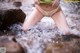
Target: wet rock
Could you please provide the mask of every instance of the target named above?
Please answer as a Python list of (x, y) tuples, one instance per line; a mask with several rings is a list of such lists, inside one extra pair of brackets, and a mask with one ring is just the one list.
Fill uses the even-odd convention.
[[(44, 50), (44, 53), (80, 53), (80, 37), (78, 36), (70, 35), (72, 36), (61, 36), (54, 38), (52, 42), (47, 43)], [(67, 38), (67, 39), (66, 40), (66, 38)], [(69, 40), (68, 41), (68, 39), (69, 39)]]
[(0, 36), (8, 36), (9, 35), (16, 36), (16, 33), (11, 31), (3, 30), (4, 31), (0, 31)]
[(22, 23), (23, 23), (26, 16), (24, 12), (20, 9), (11, 9), (9, 10), (0, 10), (0, 30), (6, 29), (13, 24), (21, 22)]
[(14, 2), (13, 6), (14, 4), (17, 8), (18, 7), (22, 6), (22, 3), (20, 2)]
[(20, 9), (21, 5), (22, 7), (22, 1), (24, 0), (0, 0), (0, 10), (4, 10), (15, 9)]
[(26, 15), (22, 10), (20, 7), (22, 6), (22, 1), (24, 0), (0, 0), (0, 30), (2, 30), (9, 29), (7, 28), (13, 24), (20, 22), (23, 23), (24, 19), (25, 19)]
[(8, 36), (2, 35), (4, 36), (0, 36), (0, 47), (2, 47), (6, 48), (6, 53), (24, 53), (24, 52), (23, 48), (19, 45), (13, 36)]

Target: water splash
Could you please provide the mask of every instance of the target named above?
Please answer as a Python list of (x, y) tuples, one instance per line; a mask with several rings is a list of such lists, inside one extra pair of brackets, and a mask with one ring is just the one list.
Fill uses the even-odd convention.
[[(21, 31), (21, 26), (22, 28), (21, 24), (16, 24), (11, 27), (10, 27), (12, 31), (15, 31), (13, 32), (17, 33), (16, 39), (18, 43), (22, 44), (21, 45), (24, 49), (26, 53), (43, 53), (44, 47), (45, 49), (45, 44), (49, 43), (47, 42), (52, 42), (52, 39), (55, 38), (55, 35), (60, 35), (60, 33), (57, 28), (52, 22), (46, 22), (48, 21), (45, 22), (43, 21), (39, 23), (27, 31), (25, 32)], [(77, 32), (76, 30), (75, 32)], [(53, 28), (53, 26), (54, 26), (54, 27)]]

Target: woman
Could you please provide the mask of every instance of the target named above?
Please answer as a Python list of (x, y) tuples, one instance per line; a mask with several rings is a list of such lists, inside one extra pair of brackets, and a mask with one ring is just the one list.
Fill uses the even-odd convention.
[(22, 28), (24, 31), (29, 29), (30, 28), (38, 22), (45, 16), (47, 16), (52, 17), (52, 18), (56, 24), (59, 29), (59, 30), (63, 32), (63, 34), (68, 34), (70, 29), (69, 28), (67, 24), (66, 19), (59, 5), (60, 4), (60, 0), (34, 0), (35, 2), (35, 9), (34, 10), (27, 20), (24, 21), (23, 28)]

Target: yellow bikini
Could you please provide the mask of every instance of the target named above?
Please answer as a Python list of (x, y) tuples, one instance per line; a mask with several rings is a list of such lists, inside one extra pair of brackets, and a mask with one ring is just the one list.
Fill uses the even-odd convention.
[(40, 3), (48, 4), (52, 4), (53, 2), (53, 0), (40, 0)]
[[(49, 17), (53, 15), (55, 13), (60, 9), (60, 7), (59, 4), (57, 8), (52, 10), (49, 12), (46, 11), (42, 9), (39, 5), (40, 4), (37, 4), (35, 5), (40, 12), (45, 16), (49, 16)], [(51, 3), (47, 3), (47, 4), (51, 4), (52, 2)], [(40, 3), (44, 3), (46, 2), (42, 2)]]

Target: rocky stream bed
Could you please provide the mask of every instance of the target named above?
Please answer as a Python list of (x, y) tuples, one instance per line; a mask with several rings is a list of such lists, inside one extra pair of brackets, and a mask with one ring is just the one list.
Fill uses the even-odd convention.
[[(2, 10), (2, 8), (0, 8), (0, 12), (2, 12), (0, 13), (0, 47), (5, 47), (7, 49), (7, 53), (80, 53), (80, 27), (79, 26), (80, 26), (80, 15), (79, 14), (80, 13), (80, 9), (77, 10), (77, 11), (75, 9), (76, 13), (74, 11), (72, 11), (72, 9), (70, 9), (68, 7), (70, 7), (68, 3), (65, 3), (65, 6), (64, 3), (61, 2), (61, 6), (66, 17), (66, 20), (67, 20), (69, 27), (71, 28), (73, 33), (74, 33), (74, 35), (73, 34), (69, 36), (64, 36), (64, 35), (62, 35), (62, 33), (58, 29), (55, 24), (54, 21), (51, 18), (48, 17), (44, 17), (41, 21), (30, 29), (28, 31), (25, 32), (21, 30), (22, 24), (25, 18), (28, 18), (29, 15), (30, 15), (30, 13), (33, 11), (34, 7), (31, 5), (32, 3), (29, 3), (30, 1), (33, 1), (31, 0), (27, 2), (25, 1), (23, 2), (21, 7), (19, 7), (20, 5), (17, 5), (17, 7), (15, 7), (15, 9), (20, 9), (17, 11), (17, 10), (14, 12), (13, 10), (10, 11), (6, 11), (10, 13), (6, 13), (5, 9), (10, 10), (9, 6), (3, 7), (4, 9)], [(7, 4), (7, 5), (11, 5), (11, 9), (14, 9), (14, 7), (13, 6), (15, 6), (15, 5), (12, 5), (13, 3), (12, 1), (9, 1), (9, 4), (8, 4), (8, 2), (6, 3), (7, 0), (4, 1), (4, 2), (2, 3), (2, 1), (0, 1), (0, 4), (2, 4), (2, 5), (0, 5), (2, 7), (3, 6), (3, 3), (6, 3), (6, 4), (4, 4), (4, 6)], [(12, 18), (14, 21), (11, 21), (12, 20), (8, 21), (8, 19)], [(1, 18), (4, 18), (4, 19), (1, 19)], [(18, 4), (20, 4), (19, 2)], [(79, 8), (79, 6), (77, 8)], [(15, 12), (17, 13), (15, 14)], [(5, 15), (7, 15), (6, 17)], [(9, 15), (11, 15), (10, 17)], [(7, 18), (7, 19), (5, 19), (5, 18)], [(5, 20), (7, 21), (5, 22)], [(16, 21), (17, 23), (15, 23)], [(10, 24), (9, 26), (8, 24)], [(4, 25), (7, 24), (7, 25)], [(6, 30), (9, 29), (9, 30)], [(15, 0), (15, 1), (17, 1)], [(18, 11), (20, 11), (18, 12)], [(11, 13), (13, 13), (11, 14)], [(17, 15), (19, 15), (17, 16)], [(20, 16), (20, 15), (22, 15)], [(17, 19), (15, 20), (15, 19)], [(2, 23), (2, 22), (4, 22)], [(6, 28), (8, 28), (6, 29)], [(21, 1), (21, 0), (20, 0)], [(29, 4), (28, 3), (29, 3)], [(67, 7), (67, 8), (66, 7)], [(73, 7), (74, 8), (74, 7)], [(15, 19), (14, 19), (15, 18)], [(4, 20), (4, 21), (3, 21)], [(18, 21), (17, 21), (18, 20)], [(3, 25), (2, 24), (3, 24)], [(3, 27), (4, 26), (4, 27)], [(5, 26), (6, 26), (6, 27)], [(8, 27), (7, 27), (8, 26)], [(3, 29), (2, 28), (3, 28)], [(4, 28), (5, 28), (5, 29)], [(3, 30), (4, 29), (4, 30)]]

